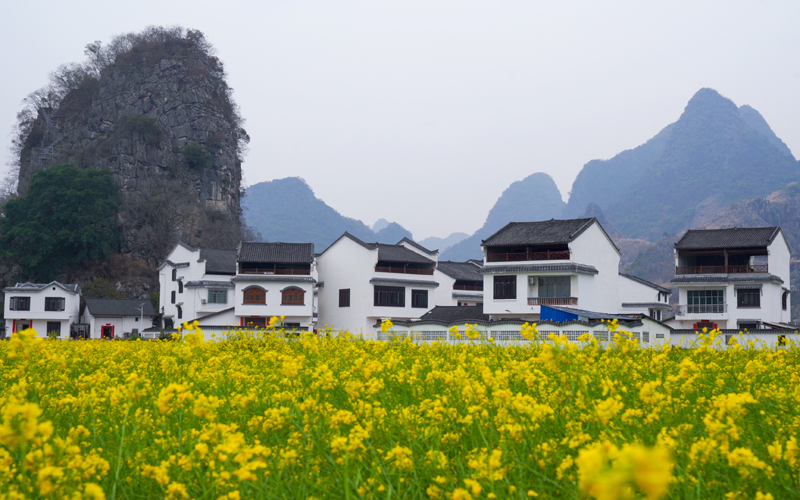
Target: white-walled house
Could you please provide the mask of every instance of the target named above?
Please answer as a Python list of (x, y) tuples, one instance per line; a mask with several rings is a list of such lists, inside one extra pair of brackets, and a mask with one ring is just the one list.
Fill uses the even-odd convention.
[(317, 257), (320, 283), (319, 292), (319, 325), (375, 338), (375, 323), (382, 319), (402, 320), (417, 319), (434, 306), (434, 291), (439, 285), (434, 276), (439, 252), (429, 250), (405, 238), (395, 245), (374, 243), (366, 243), (346, 232)]
[(675, 277), (670, 281), (679, 288), (679, 304), (673, 327), (679, 330), (696, 330), (704, 327), (725, 330), (755, 330), (788, 328), (791, 320), (790, 285), (790, 248), (780, 227), (761, 227), (702, 230), (690, 230), (674, 245), (675, 259)]
[(237, 250), (236, 265), (236, 274), (232, 281), (234, 285), (234, 314), (239, 326), (265, 327), (272, 316), (284, 316), (283, 325), (286, 329), (311, 330), (315, 327), (314, 293), (317, 273), (313, 243), (250, 243), (242, 242)]
[[(588, 311), (601, 311), (605, 313), (649, 313), (651, 308), (648, 304), (661, 302), (657, 299), (662, 291), (619, 273), (620, 252), (595, 217), (579, 219), (510, 223), (482, 242), (484, 265), (481, 271), (484, 277), (484, 310), (492, 319), (517, 318), (532, 321), (538, 320), (542, 306), (572, 307)], [(637, 307), (624, 307), (623, 304), (637, 304)]]
[(152, 326), (154, 318), (156, 314), (151, 303), (148, 299), (122, 299), (86, 298), (82, 323), (89, 325), (89, 338), (123, 338), (124, 334), (139, 333)]
[(167, 326), (176, 326), (186, 321), (198, 320), (205, 324), (221, 326), (239, 324), (234, 315), (233, 284), (232, 280), (236, 273), (236, 249), (197, 248), (179, 242), (158, 269), (160, 288), (159, 307)]
[(435, 281), (439, 283), (439, 287), (434, 290), (434, 306), (475, 306), (483, 303), (483, 277), (480, 273), (482, 266), (476, 261), (459, 262), (445, 261), (438, 261), (434, 275)]
[(658, 321), (662, 321), (667, 311), (671, 311), (670, 297), (672, 293), (671, 289), (656, 284), (630, 274), (619, 273), (619, 299), (622, 305), (619, 311), (628, 314), (645, 314)]
[(35, 329), (40, 337), (46, 337), (48, 333), (54, 333), (60, 338), (69, 338), (71, 325), (78, 323), (80, 319), (80, 300), (81, 290), (78, 284), (65, 284), (55, 281), (46, 284), (38, 283), (18, 283), (13, 287), (9, 287), (2, 289), (5, 294), (4, 315), (9, 337), (14, 332), (29, 328)]

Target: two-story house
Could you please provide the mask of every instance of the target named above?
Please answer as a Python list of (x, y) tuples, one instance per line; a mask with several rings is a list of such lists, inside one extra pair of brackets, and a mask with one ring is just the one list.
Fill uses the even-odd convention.
[(439, 252), (429, 250), (406, 238), (395, 244), (366, 243), (348, 233), (344, 234), (317, 257), (320, 280), (319, 297), (319, 325), (375, 338), (375, 324), (386, 318), (410, 320), (419, 318), (434, 306), (433, 292), (439, 285), (434, 276)]
[(62, 338), (69, 338), (71, 325), (79, 323), (80, 319), (80, 302), (81, 290), (78, 284), (65, 284), (55, 281), (46, 284), (25, 282), (17, 284), (13, 287), (4, 288), (5, 297), (4, 314), (9, 336), (14, 332), (29, 328), (35, 329), (40, 336), (44, 337), (50, 334)]
[(679, 287), (679, 307), (674, 322), (678, 329), (696, 329), (704, 327), (725, 329), (752, 330), (790, 321), (790, 249), (780, 227), (762, 227), (703, 230), (690, 230), (674, 245), (675, 261), (675, 277), (670, 281)]
[(483, 288), (484, 284), (483, 277), (480, 273), (482, 267), (480, 263), (475, 261), (460, 262), (444, 261), (438, 261), (434, 275), (435, 279), (440, 285), (435, 291), (434, 306), (475, 306), (483, 303)]
[(238, 324), (234, 316), (233, 285), (232, 279), (236, 274), (236, 249), (197, 248), (179, 242), (162, 264), (158, 267), (160, 287), (159, 307), (164, 319), (165, 327), (170, 328), (186, 321), (198, 320), (208, 325), (234, 325)]
[(493, 319), (520, 318), (531, 321), (539, 320), (542, 306), (570, 307), (577, 310), (619, 314), (646, 314), (656, 318), (655, 311), (669, 308), (668, 301), (669, 290), (639, 279), (619, 273), (620, 251), (595, 217), (579, 219), (510, 223), (482, 242), (484, 265), (480, 272), (484, 278), (484, 312)]
[(241, 242), (237, 251), (236, 262), (236, 274), (232, 281), (235, 287), (234, 296), (234, 313), (239, 326), (263, 327), (268, 325), (271, 317), (284, 316), (283, 325), (286, 329), (313, 330), (315, 325), (315, 312), (314, 289), (317, 282), (317, 266), (313, 243), (253, 243)]

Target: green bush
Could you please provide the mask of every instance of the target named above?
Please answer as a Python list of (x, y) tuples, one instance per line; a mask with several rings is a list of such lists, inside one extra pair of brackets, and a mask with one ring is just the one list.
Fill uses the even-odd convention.
[(183, 148), (182, 152), (185, 163), (191, 169), (197, 171), (202, 171), (211, 167), (213, 162), (213, 158), (211, 154), (204, 150), (200, 144), (196, 142), (192, 142)]

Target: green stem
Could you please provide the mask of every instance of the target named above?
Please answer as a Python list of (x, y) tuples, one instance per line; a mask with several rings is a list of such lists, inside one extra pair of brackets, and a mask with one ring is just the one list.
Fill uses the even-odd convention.
[(123, 425), (121, 433), (119, 449), (118, 454), (118, 460), (116, 468), (114, 481), (111, 494), (112, 499), (116, 498), (116, 493), (117, 485), (119, 478), (120, 471), (124, 444), (124, 440), (127, 421), (130, 409), (130, 404), (126, 405), (126, 410), (125, 415), (123, 421)]

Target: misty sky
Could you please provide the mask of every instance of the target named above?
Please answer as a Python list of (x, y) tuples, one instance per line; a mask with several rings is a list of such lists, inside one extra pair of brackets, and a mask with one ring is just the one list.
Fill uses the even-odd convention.
[(46, 83), (48, 74), (63, 63), (82, 61), (85, 44), (153, 25), (178, 25), (203, 31), (224, 63), (252, 140), (243, 168), (247, 184), (292, 176), (303, 177), (319, 197), (343, 214), (371, 224), (380, 217), (403, 224), (418, 239), (459, 231), (472, 232), (481, 226), (491, 206), (509, 184), (539, 170), (552, 176), (566, 199), (575, 176), (588, 160), (604, 159), (642, 143), (679, 117), (687, 101), (701, 87), (712, 87), (736, 103), (754, 106), (797, 157), (800, 145), (800, 2), (746, 1), (643, 2), (538, 2), (484, 1), (321, 2), (159, 1), (116, 2), (79, 0), (41, 2), (0, 0), (0, 128), (5, 150), (23, 97)]

